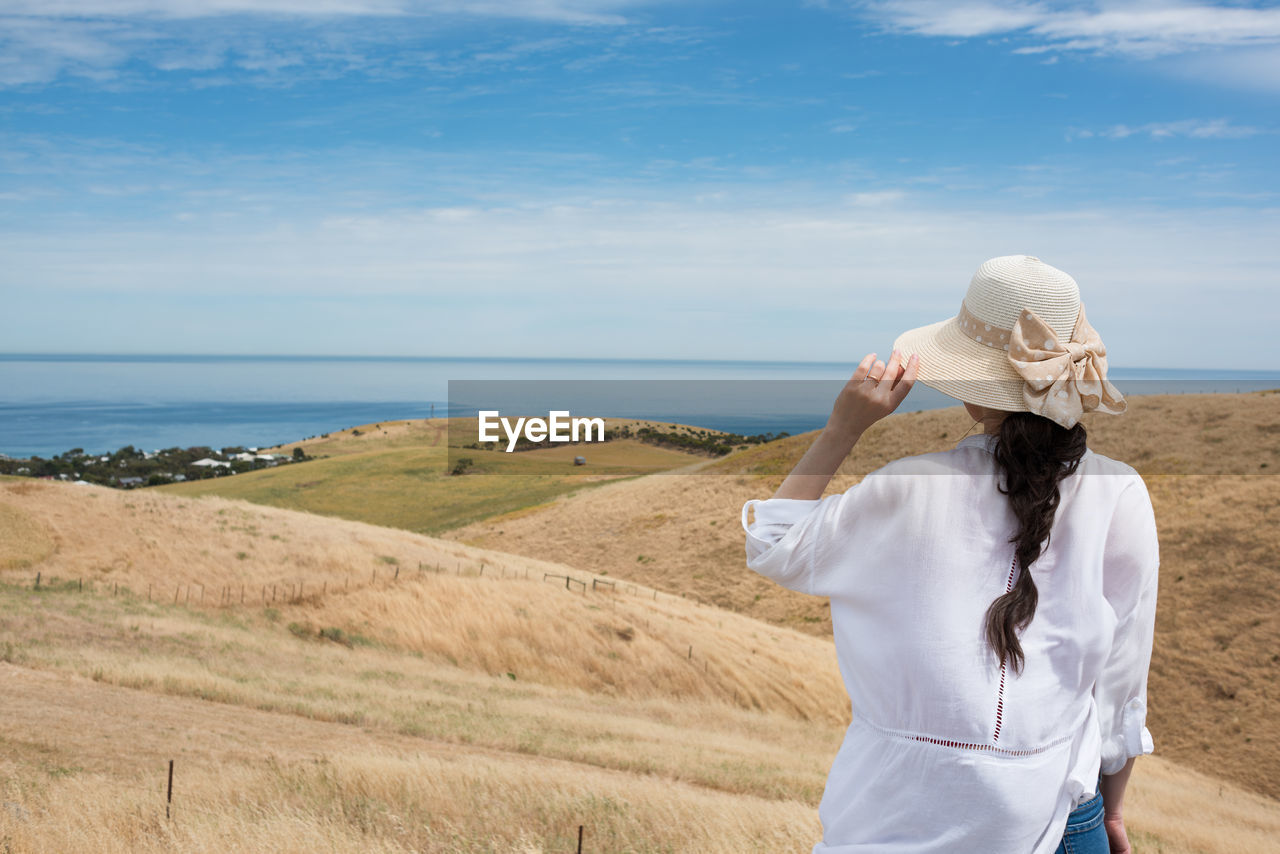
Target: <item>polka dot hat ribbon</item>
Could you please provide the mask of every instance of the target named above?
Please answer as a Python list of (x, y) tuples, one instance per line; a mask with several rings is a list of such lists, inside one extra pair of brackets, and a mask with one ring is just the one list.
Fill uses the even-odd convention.
[(1046, 322), (1030, 309), (1022, 309), (1012, 330), (999, 328), (978, 319), (962, 304), (958, 318), (960, 331), (972, 339), (987, 346), (1004, 350), (1012, 367), (1024, 380), (1023, 394), (1028, 410), (1046, 417), (1067, 428), (1074, 427), (1083, 412), (1096, 410), (1118, 415), (1126, 410), (1127, 403), (1117, 388), (1107, 380), (1106, 348), (1098, 334), (1086, 320), (1082, 303), (1070, 341), (1062, 342)]

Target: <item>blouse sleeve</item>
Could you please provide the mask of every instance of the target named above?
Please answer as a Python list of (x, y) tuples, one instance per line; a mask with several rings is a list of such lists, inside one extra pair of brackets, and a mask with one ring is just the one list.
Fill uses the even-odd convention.
[(1131, 757), (1151, 753), (1154, 748), (1152, 736), (1146, 726), (1146, 696), (1155, 622), (1158, 582), (1159, 548), (1154, 513), (1147, 488), (1139, 475), (1133, 474), (1133, 481), (1122, 490), (1110, 526), (1104, 548), (1104, 595), (1117, 617), (1112, 648), (1092, 693), (1098, 708), (1102, 742), (1101, 774), (1113, 774), (1120, 770)]
[[(742, 522), (746, 535), (747, 567), (789, 589), (808, 594), (826, 596), (831, 594), (828, 582), (832, 563), (824, 559), (824, 553), (831, 544), (831, 533), (838, 529), (842, 515), (848, 510), (850, 498), (864, 489), (865, 480), (848, 491), (813, 500), (785, 499), (749, 500), (742, 508)], [(748, 522), (748, 516), (754, 510), (754, 521)]]

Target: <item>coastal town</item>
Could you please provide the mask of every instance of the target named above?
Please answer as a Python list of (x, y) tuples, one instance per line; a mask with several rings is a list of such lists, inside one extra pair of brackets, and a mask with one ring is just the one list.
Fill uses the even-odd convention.
[(226, 447), (219, 450), (206, 446), (145, 450), (129, 445), (108, 454), (87, 454), (83, 448), (75, 448), (47, 459), (41, 457), (15, 458), (0, 453), (0, 474), (100, 485), (126, 489), (225, 476), (308, 460), (301, 447), (294, 449), (292, 454), (272, 453), (253, 447)]

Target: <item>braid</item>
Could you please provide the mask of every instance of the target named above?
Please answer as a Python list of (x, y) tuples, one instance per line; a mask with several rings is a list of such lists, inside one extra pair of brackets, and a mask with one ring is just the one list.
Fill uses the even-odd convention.
[(1026, 660), (1018, 636), (1032, 620), (1038, 603), (1038, 591), (1029, 569), (1047, 544), (1060, 499), (1059, 482), (1075, 471), (1086, 449), (1086, 430), (1080, 423), (1068, 429), (1040, 415), (1026, 412), (1012, 412), (1002, 420), (994, 452), (997, 468), (1004, 473), (1006, 486), (997, 488), (1008, 496), (1019, 526), (1018, 531), (1009, 541), (1016, 543), (1015, 558), (1021, 569), (1014, 587), (993, 601), (986, 614), (985, 637), (1001, 661), (1010, 660), (1015, 672), (1020, 672)]

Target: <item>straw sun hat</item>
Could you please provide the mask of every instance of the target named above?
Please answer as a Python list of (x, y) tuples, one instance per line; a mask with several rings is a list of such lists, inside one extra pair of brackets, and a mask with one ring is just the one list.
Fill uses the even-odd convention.
[(1076, 281), (1068, 274), (1026, 254), (992, 258), (977, 268), (957, 316), (902, 333), (893, 344), (905, 358), (916, 352), (920, 357), (917, 380), (960, 401), (1005, 411), (1036, 412), (1069, 429), (1077, 423), (1082, 412), (1096, 410), (1112, 414), (1122, 414), (1128, 406), (1119, 391), (1107, 379), (1106, 349), (1096, 331), (1088, 324)]

